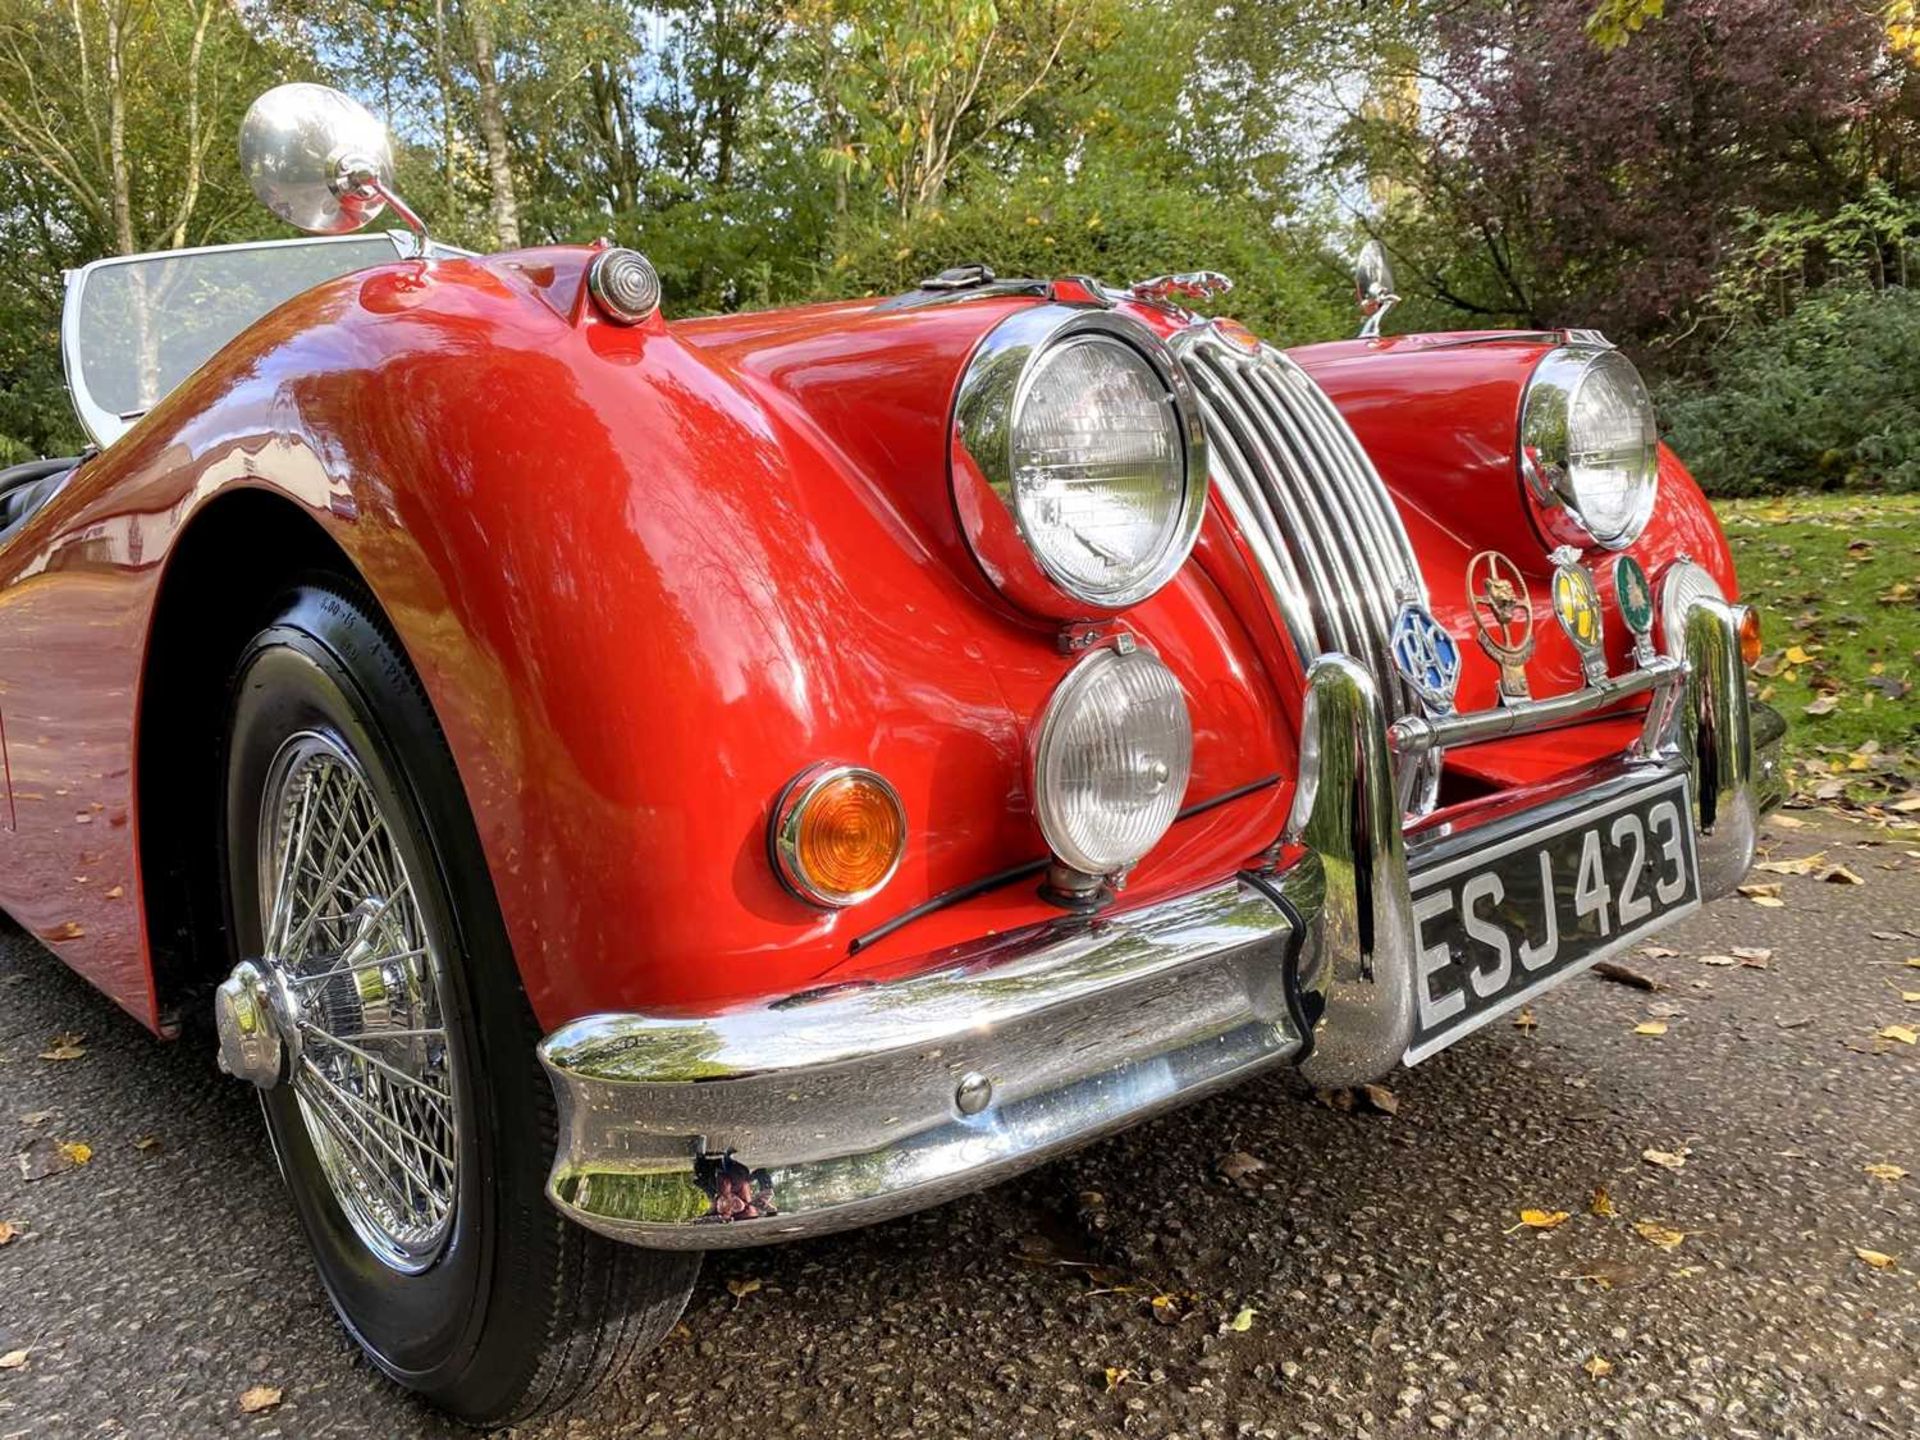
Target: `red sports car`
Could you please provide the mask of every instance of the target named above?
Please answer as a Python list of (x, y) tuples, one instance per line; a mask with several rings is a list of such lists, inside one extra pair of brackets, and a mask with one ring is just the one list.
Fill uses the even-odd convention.
[[(469, 1420), (506, 1420), (562, 1404), (675, 1323), (705, 1250), (816, 1235), (934, 1204), (1266, 1068), (1291, 1063), (1321, 1086), (1361, 1083), (1423, 1058), (1735, 885), (1778, 788), (1779, 718), (1746, 691), (1759, 637), (1710, 506), (1664, 447), (1634, 366), (1592, 332), (1378, 335), (1392, 285), (1377, 252), (1362, 263), (1363, 336), (1291, 351), (1182, 307), (1220, 277), (1004, 279), (963, 266), (892, 298), (666, 323), (646, 259), (606, 244), (477, 257), (433, 244), (391, 192), (380, 127), (335, 91), (293, 85), (261, 98), (242, 135), (249, 175), (276, 214), (321, 238), (101, 260), (70, 277), (63, 342), (74, 400), (95, 448), (0, 474), (0, 751), (5, 763), (0, 905), (144, 1024), (169, 1037), (212, 999), (222, 1066), (260, 1089), (270, 1140), (340, 1316), (385, 1372)], [(410, 229), (354, 236), (388, 205)]]

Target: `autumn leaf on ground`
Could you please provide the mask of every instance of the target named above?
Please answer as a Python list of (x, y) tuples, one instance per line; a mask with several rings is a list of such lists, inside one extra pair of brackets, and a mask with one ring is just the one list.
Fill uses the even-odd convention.
[(1223, 1330), (1239, 1333), (1244, 1333), (1250, 1330), (1258, 1313), (1254, 1308), (1242, 1306), (1230, 1320), (1224, 1323)]
[(91, 1158), (91, 1149), (82, 1142), (57, 1142), (50, 1137), (42, 1135), (34, 1138), (18, 1153), (17, 1162), (23, 1179), (29, 1181), (39, 1180), (86, 1164)]
[(1897, 1183), (1910, 1173), (1902, 1167), (1891, 1163), (1880, 1162), (1867, 1164), (1863, 1168), (1867, 1175), (1891, 1184)]
[(1529, 1032), (1538, 1027), (1538, 1021), (1530, 1007), (1523, 1007), (1515, 1016), (1512, 1022), (1513, 1027)]
[(1743, 947), (1737, 946), (1731, 948), (1731, 955), (1744, 966), (1751, 968), (1768, 968), (1773, 952), (1770, 948), (1758, 947)]
[(1647, 1163), (1663, 1168), (1676, 1171), (1684, 1167), (1690, 1150), (1683, 1146), (1678, 1151), (1670, 1152), (1651, 1148), (1643, 1150), (1642, 1157)]
[(1611, 1374), (1615, 1368), (1611, 1362), (1595, 1354), (1581, 1367), (1593, 1380), (1597, 1381)]
[(1662, 1249), (1674, 1249), (1686, 1239), (1686, 1232), (1673, 1228), (1651, 1220), (1634, 1221), (1634, 1230), (1650, 1243)]
[(1589, 1213), (1602, 1218), (1615, 1218), (1618, 1213), (1605, 1186), (1594, 1187), (1589, 1204)]
[(162, 1143), (157, 1136), (147, 1135), (135, 1139), (132, 1143), (134, 1148), (143, 1152), (158, 1150)]
[(1698, 957), (1699, 963), (1706, 966), (1724, 968), (1733, 967), (1740, 964), (1736, 956), (1722, 954), (1711, 954)]
[(1825, 864), (1825, 851), (1793, 860), (1758, 862), (1751, 868), (1769, 873), (1793, 876), (1805, 876), (1813, 874)]
[(1674, 957), (1680, 954), (1678, 950), (1660, 944), (1649, 944), (1639, 947), (1640, 953), (1650, 958), (1657, 959)]
[(17, 1222), (9, 1221), (0, 1221), (0, 1247), (11, 1243), (20, 1236), (22, 1232)]
[(1245, 1152), (1235, 1151), (1221, 1158), (1216, 1165), (1219, 1174), (1228, 1181), (1245, 1189), (1255, 1188), (1259, 1182), (1254, 1177), (1267, 1168), (1266, 1163)]
[(39, 1053), (38, 1058), (47, 1061), (72, 1061), (84, 1057), (87, 1052), (82, 1043), (85, 1037), (79, 1034), (62, 1033), (54, 1036), (50, 1042), (48, 1048)]
[(1121, 1385), (1133, 1379), (1133, 1372), (1128, 1367), (1107, 1367), (1104, 1371), (1104, 1375), (1107, 1391), (1112, 1392)]
[(1649, 992), (1659, 992), (1668, 989), (1665, 983), (1616, 962), (1601, 961), (1591, 967), (1591, 973), (1601, 978)]
[(1920, 1044), (1920, 1034), (1914, 1028), (1900, 1025), (1889, 1025), (1876, 1032), (1878, 1037), (1910, 1046)]
[(1819, 877), (1823, 882), (1850, 885), (1864, 885), (1864, 881), (1860, 876), (1843, 865), (1834, 865), (1823, 872)]
[(1661, 1036), (1668, 1033), (1669, 1026), (1662, 1020), (1648, 1020), (1640, 1023), (1634, 1027), (1632, 1033), (1647, 1036)]
[(1195, 1299), (1194, 1295), (1181, 1293), (1160, 1293), (1152, 1296), (1149, 1301), (1149, 1312), (1153, 1320), (1164, 1325), (1178, 1324), (1192, 1313)]
[(1365, 1083), (1360, 1088), (1360, 1092), (1372, 1108), (1387, 1115), (1396, 1115), (1400, 1106), (1397, 1096), (1385, 1086), (1377, 1083)]
[(1511, 1234), (1520, 1229), (1549, 1230), (1556, 1228), (1566, 1222), (1570, 1217), (1569, 1212), (1526, 1208), (1519, 1211), (1520, 1223), (1509, 1228), (1505, 1233)]
[(244, 1391), (239, 1398), (239, 1408), (243, 1414), (259, 1414), (274, 1409), (282, 1403), (283, 1393), (282, 1388), (266, 1385), (255, 1385)]
[(0, 1370), (12, 1370), (21, 1368), (26, 1362), (30, 1352), (29, 1348), (19, 1348), (0, 1355)]
[(1888, 1269), (1897, 1268), (1898, 1264), (1896, 1257), (1879, 1251), (1863, 1247), (1855, 1247), (1855, 1254), (1862, 1262), (1876, 1269)]
[(737, 1302), (762, 1289), (762, 1282), (759, 1278), (733, 1278), (726, 1281), (727, 1289)]
[(1818, 696), (1803, 708), (1803, 714), (1810, 717), (1820, 717), (1830, 714), (1839, 707), (1839, 700), (1833, 693), (1826, 693)]
[(1737, 887), (1738, 893), (1764, 907), (1778, 908), (1785, 904), (1780, 898), (1782, 887), (1778, 882), (1741, 884)]

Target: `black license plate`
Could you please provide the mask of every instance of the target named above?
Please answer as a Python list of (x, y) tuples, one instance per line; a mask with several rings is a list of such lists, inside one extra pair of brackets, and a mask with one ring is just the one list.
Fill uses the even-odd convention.
[(1405, 1062), (1414, 1064), (1528, 999), (1701, 904), (1687, 779), (1683, 774), (1583, 807), (1492, 842), (1414, 868), (1411, 879), (1416, 947), (1416, 1031)]

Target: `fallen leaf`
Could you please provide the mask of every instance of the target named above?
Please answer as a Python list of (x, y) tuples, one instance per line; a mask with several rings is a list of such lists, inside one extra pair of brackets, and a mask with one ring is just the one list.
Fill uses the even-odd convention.
[(1772, 949), (1759, 947), (1732, 947), (1731, 955), (1747, 968), (1767, 969), (1773, 953)]
[(1372, 1108), (1387, 1115), (1396, 1115), (1400, 1106), (1397, 1096), (1384, 1085), (1376, 1083), (1365, 1083), (1359, 1088)]
[(1226, 1329), (1239, 1333), (1244, 1333), (1250, 1330), (1258, 1312), (1251, 1307), (1242, 1306), (1226, 1324)]
[(1766, 823), (1772, 826), (1791, 829), (1805, 828), (1807, 822), (1796, 817), (1783, 814), (1776, 814), (1768, 817)]
[(1788, 664), (1797, 665), (1805, 665), (1811, 663), (1813, 657), (1799, 645), (1794, 645), (1787, 650), (1784, 658)]
[(1719, 954), (1699, 956), (1699, 964), (1715, 967), (1735, 967), (1739, 962), (1735, 956)]
[(256, 1414), (269, 1411), (279, 1406), (283, 1398), (283, 1391), (279, 1387), (264, 1385), (255, 1385), (244, 1391), (239, 1398), (239, 1408), (243, 1414)]
[(1818, 696), (1803, 708), (1803, 714), (1810, 717), (1820, 717), (1830, 714), (1838, 708), (1839, 702), (1835, 695), (1828, 693)]
[(1595, 1382), (1613, 1373), (1614, 1367), (1611, 1362), (1595, 1354), (1581, 1367)]
[(45, 1050), (39, 1052), (38, 1058), (47, 1061), (62, 1062), (76, 1060), (85, 1056), (87, 1052), (83, 1044), (84, 1035), (63, 1033), (54, 1036)]
[(1872, 1177), (1891, 1184), (1896, 1183), (1907, 1176), (1909, 1172), (1902, 1167), (1891, 1163), (1880, 1162), (1867, 1164), (1863, 1168), (1865, 1173)]
[(1663, 945), (1653, 944), (1639, 946), (1639, 952), (1646, 957), (1656, 959), (1675, 957), (1681, 953), (1677, 950)]
[(1671, 1152), (1648, 1148), (1642, 1151), (1642, 1159), (1648, 1163), (1663, 1168), (1676, 1171), (1685, 1167), (1687, 1155), (1691, 1152), (1685, 1147), (1677, 1151)]
[(115, 885), (104, 892), (104, 898), (111, 900), (121, 899), (124, 894), (124, 887), (119, 885)]
[(90, 1161), (93, 1154), (91, 1146), (84, 1142), (60, 1142), (59, 1151), (76, 1166), (86, 1166)]
[(1258, 1182), (1252, 1178), (1267, 1168), (1265, 1162), (1245, 1152), (1232, 1152), (1217, 1162), (1216, 1168), (1224, 1179), (1243, 1188), (1253, 1188)]
[(1531, 1031), (1539, 1025), (1530, 1007), (1523, 1007), (1515, 1016), (1512, 1022), (1513, 1026), (1524, 1031)]
[(1125, 1367), (1106, 1367), (1104, 1374), (1107, 1392), (1111, 1392), (1132, 1378), (1132, 1371)]
[(1608, 980), (1635, 988), (1651, 992), (1659, 992), (1668, 988), (1663, 982), (1616, 962), (1602, 961), (1591, 966), (1591, 973)]
[(762, 1289), (763, 1282), (757, 1278), (731, 1278), (725, 1283), (729, 1292), (737, 1302)]
[(1618, 1213), (1605, 1186), (1596, 1186), (1592, 1193), (1589, 1204), (1589, 1213), (1602, 1218), (1615, 1218)]
[(57, 1142), (49, 1136), (36, 1136), (18, 1153), (17, 1162), (24, 1181), (34, 1181), (67, 1171), (87, 1162), (76, 1157), (83, 1150), (88, 1160), (92, 1151), (83, 1145), (67, 1142)]
[(1529, 1228), (1539, 1230), (1551, 1230), (1566, 1222), (1570, 1217), (1569, 1212), (1534, 1209), (1523, 1209), (1519, 1211), (1520, 1224), (1511, 1229)]
[(1191, 1313), (1193, 1296), (1175, 1293), (1160, 1293), (1152, 1296), (1149, 1301), (1150, 1313), (1155, 1322), (1164, 1325), (1174, 1325), (1179, 1323)]
[(158, 1150), (162, 1143), (157, 1136), (148, 1135), (135, 1139), (132, 1143), (134, 1148), (144, 1152)]
[(22, 1232), (16, 1222), (10, 1221), (0, 1221), (0, 1246), (4, 1246), (13, 1242)]
[(1669, 1027), (1663, 1020), (1648, 1020), (1642, 1022), (1634, 1027), (1632, 1033), (1647, 1036), (1661, 1036), (1667, 1034)]
[(1879, 1269), (1897, 1268), (1897, 1257), (1879, 1251), (1863, 1247), (1855, 1247), (1855, 1254), (1861, 1261), (1874, 1268)]
[(1760, 905), (1767, 907), (1780, 907), (1784, 902), (1779, 898), (1783, 887), (1776, 882), (1742, 884), (1737, 887), (1738, 893)]
[(1889, 1025), (1876, 1032), (1878, 1037), (1910, 1046), (1920, 1044), (1920, 1033), (1911, 1027), (1900, 1025)]
[(0, 1370), (12, 1370), (21, 1368), (26, 1362), (30, 1352), (29, 1348), (19, 1348), (0, 1355)]
[(1686, 1237), (1686, 1232), (1672, 1228), (1652, 1220), (1634, 1221), (1634, 1229), (1648, 1242), (1662, 1249), (1673, 1249), (1680, 1245)]
[(23, 1114), (20, 1118), (23, 1124), (33, 1127), (38, 1127), (53, 1117), (56, 1112), (49, 1110), (43, 1110)]
[(1796, 876), (1810, 875), (1819, 870), (1825, 862), (1825, 851), (1809, 856), (1793, 860), (1760, 862), (1753, 865), (1754, 869), (1769, 873)]

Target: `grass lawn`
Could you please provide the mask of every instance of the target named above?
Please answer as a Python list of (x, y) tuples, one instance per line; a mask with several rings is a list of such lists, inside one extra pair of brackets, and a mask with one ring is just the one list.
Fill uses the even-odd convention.
[(1787, 716), (1787, 747), (1797, 790), (1810, 798), (1874, 805), (1911, 799), (1920, 783), (1920, 496), (1807, 495), (1717, 503), (1734, 553), (1745, 598), (1761, 610), (1765, 654), (1755, 670), (1756, 692)]

